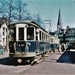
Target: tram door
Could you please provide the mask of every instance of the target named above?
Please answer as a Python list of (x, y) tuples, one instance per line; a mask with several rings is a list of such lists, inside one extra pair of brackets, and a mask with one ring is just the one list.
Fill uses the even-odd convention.
[(18, 41), (19, 39), (18, 46), (18, 51), (21, 52), (25, 52), (25, 47), (24, 34), (24, 28), (19, 28), (18, 33)]
[(16, 26), (16, 45), (17, 43), (16, 47), (17, 45), (17, 50), (15, 51), (20, 52), (25, 52), (25, 37), (24, 39), (25, 35), (25, 25), (23, 24), (19, 24), (17, 25)]

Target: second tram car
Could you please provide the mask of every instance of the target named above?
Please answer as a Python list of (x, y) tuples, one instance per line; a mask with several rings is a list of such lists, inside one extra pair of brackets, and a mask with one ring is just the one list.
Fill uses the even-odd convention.
[[(32, 63), (33, 61), (37, 61), (37, 60), (41, 59), (42, 56), (48, 52), (52, 50), (51, 44), (53, 44), (57, 45), (59, 43), (59, 39), (51, 35), (41, 27), (34, 22), (32, 21), (22, 21), (24, 22), (19, 22), (13, 23), (9, 25), (8, 24), (9, 32), (9, 53), (10, 57), (13, 57), (14, 58), (16, 62), (21, 63), (23, 61), (31, 62)], [(57, 48), (57, 46), (54, 47)]]

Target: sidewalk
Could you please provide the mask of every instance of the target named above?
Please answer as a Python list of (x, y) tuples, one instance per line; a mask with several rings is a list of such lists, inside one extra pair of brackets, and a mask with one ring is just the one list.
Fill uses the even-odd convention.
[(4, 54), (0, 54), (0, 64), (5, 62), (9, 60), (9, 52), (4, 52)]
[(0, 54), (0, 59), (4, 58), (9, 57), (9, 52), (4, 52), (4, 54)]

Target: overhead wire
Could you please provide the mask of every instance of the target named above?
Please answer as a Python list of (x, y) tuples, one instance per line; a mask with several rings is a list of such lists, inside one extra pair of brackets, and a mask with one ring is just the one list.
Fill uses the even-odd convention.
[(49, 28), (48, 32), (51, 32), (52, 29), (51, 24), (51, 19), (50, 21), (48, 16), (46, 12), (43, 8), (38, 0), (37, 1), (43, 11), (46, 15), (48, 19), (48, 20), (43, 20), (48, 22), (50, 22), (45, 24), (49, 24)]
[(37, 0), (38, 3), (43, 11), (46, 15), (48, 19), (49, 19), (49, 18), (45, 10), (44, 9), (41, 5), (39, 1)]
[[(43, 14), (34, 3), (30, 0), (29, 0), (34, 7), (47, 19), (46, 21), (52, 22), (51, 21), (50, 19), (49, 21), (49, 18), (47, 14), (41, 5), (38, 0), (37, 1), (42, 10), (46, 15)], [(49, 30), (51, 31), (52, 30), (51, 23), (47, 23), (50, 24)], [(44, 27), (45, 27), (45, 26), (44, 25)]]
[(31, 0), (29, 0), (34, 7), (46, 18), (48, 17), (44, 15), (38, 8)]
[(43, 11), (46, 15), (48, 19), (49, 20), (43, 20), (48, 22), (50, 23), (45, 23), (51, 25), (49, 27), (49, 31), (48, 29), (49, 33), (52, 29), (51, 23), (51, 19), (50, 21), (49, 18), (46, 12), (42, 6), (41, 5), (39, 1), (37, 0), (38, 3)]

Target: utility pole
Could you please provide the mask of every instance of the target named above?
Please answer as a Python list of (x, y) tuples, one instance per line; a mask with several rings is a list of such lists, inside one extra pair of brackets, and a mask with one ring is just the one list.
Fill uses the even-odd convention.
[(43, 20), (44, 22), (44, 24), (49, 24), (49, 25), (48, 28), (49, 26), (48, 33), (50, 33), (52, 31), (51, 20)]

